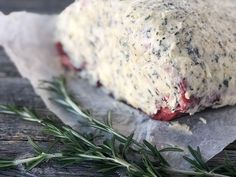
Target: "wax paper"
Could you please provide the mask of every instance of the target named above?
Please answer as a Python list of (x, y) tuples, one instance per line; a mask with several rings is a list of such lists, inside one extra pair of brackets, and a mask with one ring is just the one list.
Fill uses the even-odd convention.
[[(92, 86), (85, 80), (80, 80), (77, 76), (65, 73), (59, 62), (59, 57), (56, 51), (54, 37), (57, 15), (42, 15), (24, 12), (16, 12), (8, 15), (0, 14), (0, 45), (2, 45), (9, 56), (18, 69), (22, 76), (28, 79), (32, 84), (37, 94), (41, 96), (42, 100), (46, 103), (47, 107), (59, 117), (62, 121), (76, 129), (79, 128), (77, 118), (67, 113), (60, 107), (54, 104), (49, 100), (50, 94), (44, 90), (39, 89), (39, 80), (51, 80), (53, 76), (66, 75), (68, 82), (68, 87), (74, 94), (83, 107), (92, 111), (93, 115), (99, 119), (104, 119), (108, 111), (111, 111), (114, 128), (118, 131), (126, 135), (134, 132), (134, 136), (137, 141), (141, 141), (145, 139), (160, 148), (167, 146), (177, 146), (183, 149), (188, 155), (187, 146), (189, 145), (195, 148), (199, 146), (203, 155), (206, 160), (210, 159), (218, 153), (223, 150), (223, 148), (236, 139), (236, 107), (228, 107), (212, 110), (210, 109), (192, 116), (186, 116), (171, 122), (164, 122), (152, 120), (148, 116), (137, 110), (125, 104), (115, 100), (106, 94), (100, 89)], [(182, 160), (182, 154), (170, 153), (172, 154), (165, 154), (167, 158), (173, 166), (181, 168), (186, 168), (190, 167)]]

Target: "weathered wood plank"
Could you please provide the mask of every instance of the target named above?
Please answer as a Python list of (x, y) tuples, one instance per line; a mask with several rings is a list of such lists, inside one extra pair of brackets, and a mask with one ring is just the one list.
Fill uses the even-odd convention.
[(229, 145), (224, 149), (229, 150), (235, 151), (236, 154), (236, 141), (235, 141)]
[[(34, 140), (40, 144), (47, 148), (51, 143), (53, 139), (44, 135), (41, 131), (42, 127), (36, 123), (28, 122), (14, 116), (9, 116), (0, 114), (0, 158), (9, 158), (22, 157), (26, 154), (27, 155), (32, 155), (33, 151), (31, 147), (27, 142), (27, 136), (29, 136)], [(33, 108), (41, 115), (46, 115), (51, 114), (47, 110), (41, 99), (34, 92), (28, 80), (20, 78), (0, 78), (0, 82), (5, 84), (0, 84), (0, 104), (15, 104), (21, 106), (25, 106)], [(91, 170), (92, 165), (84, 163), (80, 165), (63, 168), (60, 165), (51, 163), (39, 166), (30, 172), (25, 172), (22, 168), (5, 170), (0, 170), (0, 177), (10, 176), (23, 177), (29, 177), (33, 176), (42, 177), (46, 176), (53, 177), (78, 176), (79, 177), (86, 176), (90, 177), (95, 176), (102, 176), (98, 172), (97, 174), (95, 170)]]
[[(46, 165), (41, 165), (39, 169), (39, 167), (35, 168), (31, 171), (27, 172), (18, 168), (18, 169), (1, 170), (0, 173), (0, 177), (100, 177), (104, 176), (104, 175), (97, 173), (96, 170), (92, 169), (91, 166), (91, 165), (84, 166), (86, 165), (82, 164), (80, 166), (68, 167), (61, 168), (61, 166), (51, 163), (51, 165), (45, 166)], [(118, 177), (118, 175), (113, 175), (109, 177)]]
[[(0, 177), (10, 176), (23, 177), (21, 176), (28, 177), (34, 176), (41, 177), (56, 177), (75, 176), (82, 177), (86, 176), (90, 177), (95, 176), (101, 176), (101, 174), (97, 173), (95, 169), (92, 169), (92, 164), (84, 163), (83, 163), (79, 165), (75, 165), (68, 167), (63, 167), (59, 164), (54, 162), (48, 162), (50, 163), (40, 165), (32, 170), (33, 171), (26, 172), (25, 168), (22, 166), (17, 167), (16, 169), (0, 170)], [(5, 158), (10, 159), (10, 157), (14, 159), (14, 158), (18, 159), (22, 158), (31, 157), (33, 156), (34, 152), (30, 145), (25, 141), (0, 141), (0, 151), (1, 153), (0, 158)], [(50, 144), (46, 142), (38, 142), (42, 147), (47, 148)]]
[(77, 166), (72, 168), (73, 167), (63, 168), (63, 169), (59, 166), (53, 165), (53, 163), (50, 167), (46, 166), (44, 167), (42, 164), (41, 168), (35, 168), (31, 171), (30, 172), (20, 171), (19, 169), (7, 170), (0, 171), (0, 177), (101, 177), (104, 175), (96, 173), (96, 171), (89, 166), (86, 166), (84, 165), (80, 167)]
[(20, 77), (19, 73), (18, 72), (15, 67), (16, 66), (11, 65), (13, 64), (8, 63), (0, 62), (0, 78), (9, 77)]
[[(27, 141), (27, 136), (31, 136), (34, 140), (45, 142), (52, 140), (52, 139), (42, 134), (42, 127), (39, 125), (38, 124), (26, 121), (25, 121), (14, 116), (8, 116), (1, 114), (0, 115), (0, 141), (17, 141), (15, 142), (24, 141), (22, 142)], [(1, 149), (3, 148), (5, 147), (1, 147)]]
[(74, 1), (72, 0), (0, 0), (0, 11), (1, 11), (5, 13), (9, 13), (13, 11), (20, 11), (24, 10), (32, 12), (45, 13), (50, 13), (48, 14), (54, 13), (58, 13), (71, 3)]
[(5, 52), (3, 47), (1, 45), (0, 47), (0, 62), (6, 62), (11, 63), (8, 57)]
[(11, 63), (6, 53), (5, 52), (3, 47), (1, 45), (0, 48), (0, 62), (4, 62), (8, 63), (6, 62)]
[[(16, 158), (31, 157), (33, 154), (33, 150), (31, 146), (27, 142), (27, 136), (29, 136), (46, 149), (48, 148), (53, 141), (53, 139), (44, 135), (41, 131), (42, 127), (36, 123), (28, 122), (14, 116), (7, 116), (0, 113), (0, 158)], [(0, 177), (7, 176), (24, 176), (26, 177), (31, 176), (35, 176), (39, 177), (48, 176), (54, 177), (59, 176), (59, 177), (68, 176), (102, 176), (94, 170), (91, 170), (92, 165), (84, 163), (80, 165), (76, 165), (66, 168), (62, 168), (59, 164), (53, 163), (48, 163), (50, 164), (45, 164), (38, 167), (29, 172), (25, 172), (24, 168), (20, 167), (16, 169), (6, 170), (0, 170)], [(41, 112), (40, 115), (48, 114), (48, 112)]]
[[(30, 136), (37, 143), (46, 149), (50, 146), (53, 141), (53, 139), (44, 135), (41, 131), (42, 127), (36, 123), (28, 122), (14, 116), (7, 116), (0, 113), (0, 158), (14, 159), (17, 158), (32, 157), (34, 153), (33, 149), (27, 142), (27, 136)], [(29, 172), (26, 172), (24, 168), (20, 166), (16, 169), (0, 170), (0, 177), (10, 176), (14, 176), (18, 177), (26, 176), (24, 177), (33, 176), (41, 177), (48, 176), (53, 177), (60, 176), (58, 177), (71, 176), (77, 176), (79, 177), (86, 176), (90, 177), (95, 176), (102, 176), (101, 174), (97, 173), (95, 169), (91, 169), (93, 165), (90, 163), (83, 163), (79, 165), (75, 165), (68, 167), (63, 167), (56, 163), (50, 162), (52, 163), (43, 164)], [(41, 112), (42, 115), (48, 114), (48, 112)]]
[(11, 61), (10, 61), (2, 47), (0, 47), (0, 78), (7, 77), (20, 77), (20, 75), (16, 68)]
[(217, 155), (209, 161), (208, 160), (208, 165), (212, 167), (216, 167), (218, 165), (223, 164), (225, 159), (226, 159), (226, 157), (230, 159), (230, 161), (234, 163), (235, 165), (236, 163), (236, 150), (234, 149), (235, 150), (230, 150), (224, 149), (224, 151), (223, 151)]
[[(11, 140), (11, 138), (7, 140), (1, 140), (0, 145), (1, 145), (0, 150), (1, 154), (0, 158), (9, 159), (17, 159), (21, 158), (26, 157), (25, 155), (29, 156), (30, 155), (34, 153), (33, 149), (32, 148), (27, 141), (27, 139), (23, 140), (17, 141), (13, 138)], [(47, 147), (49, 144), (49, 142), (44, 142), (40, 140), (41, 141), (34, 140), (42, 147), (48, 148)], [(32, 125), (31, 127), (33, 127)]]
[(27, 79), (19, 78), (0, 78), (0, 103), (3, 104), (12, 104), (37, 108), (45, 108), (45, 106), (40, 97), (35, 94), (32, 87)]

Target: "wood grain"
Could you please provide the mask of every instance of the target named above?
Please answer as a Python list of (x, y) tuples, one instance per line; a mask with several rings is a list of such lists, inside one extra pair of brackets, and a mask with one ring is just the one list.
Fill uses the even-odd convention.
[(38, 96), (34, 93), (32, 88), (28, 80), (21, 78), (0, 78), (0, 83), (5, 83), (0, 85), (0, 93), (1, 103), (4, 104), (13, 104), (17, 105), (34, 107), (41, 108), (45, 108), (45, 107), (42, 101), (39, 96)]
[(64, 8), (73, 2), (73, 0), (0, 0), (0, 11), (7, 14), (13, 11), (27, 11), (41, 13), (46, 13), (48, 14), (57, 13), (61, 12)]
[(1, 67), (0, 72), (0, 78), (9, 77), (20, 77), (20, 75), (16, 68), (9, 60), (4, 51), (2, 47), (0, 47), (0, 69)]
[[(31, 137), (37, 142), (47, 148), (52, 140), (50, 137), (47, 137), (41, 133), (42, 127), (39, 125), (25, 121), (13, 116), (0, 115), (0, 158), (8, 158), (13, 157), (20, 158), (26, 154), (30, 156), (34, 152), (27, 142), (27, 136)], [(39, 111), (41, 115), (49, 114), (45, 106), (39, 96), (36, 95), (31, 86), (28, 80), (22, 78), (14, 65), (12, 64), (2, 48), (0, 46), (0, 104), (13, 104), (30, 107)], [(25, 172), (22, 166), (16, 169), (0, 170), (0, 177), (67, 177), (71, 177), (75, 176), (80, 177), (98, 177), (103, 175), (96, 172), (96, 170), (91, 168), (93, 164), (86, 164), (78, 165), (66, 168), (62, 168), (58, 165), (54, 163), (48, 163), (50, 164), (45, 164), (29, 172)], [(0, 11), (7, 13), (14, 11), (24, 10), (42, 13), (57, 13), (74, 0), (0, 0)], [(236, 162), (236, 141), (224, 149), (224, 151), (217, 155), (207, 163), (211, 166), (215, 166), (218, 164), (223, 162), (226, 152), (232, 161)]]

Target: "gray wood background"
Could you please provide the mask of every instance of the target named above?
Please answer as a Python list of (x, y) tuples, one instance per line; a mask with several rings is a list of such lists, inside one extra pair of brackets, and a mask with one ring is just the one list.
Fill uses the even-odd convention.
[[(36, 124), (24, 121), (16, 117), (11, 117), (3, 115), (0, 115), (0, 158), (8, 158), (12, 157), (19, 158), (34, 152), (27, 142), (27, 136), (31, 137), (40, 144), (46, 146), (50, 143), (50, 138), (44, 136), (41, 132), (42, 127)], [(42, 101), (34, 92), (28, 80), (22, 78), (1, 47), (0, 48), (0, 104), (12, 104), (30, 107), (35, 109), (44, 114), (47, 112), (46, 108)], [(72, 176), (83, 177), (98, 177), (103, 175), (98, 173), (92, 168), (92, 164), (83, 164), (66, 168), (62, 168), (58, 165), (51, 163), (48, 164), (44, 164), (36, 168), (29, 172), (25, 172), (23, 166), (15, 169), (0, 170), (0, 177), (74, 177)], [(73, 1), (71, 0), (0, 0), (0, 11), (7, 13), (24, 10), (40, 13), (46, 13), (50, 14), (54, 13), (58, 13), (65, 7)], [(208, 162), (210, 166), (215, 166), (224, 160), (224, 154), (227, 153), (230, 159), (236, 162), (236, 141), (224, 149), (224, 151), (217, 155)]]

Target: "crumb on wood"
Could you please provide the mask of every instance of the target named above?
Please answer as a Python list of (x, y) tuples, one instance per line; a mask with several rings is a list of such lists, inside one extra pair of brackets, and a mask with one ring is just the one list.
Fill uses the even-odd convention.
[(202, 123), (207, 124), (207, 120), (205, 118), (201, 117), (199, 119)]
[(179, 131), (183, 132), (187, 134), (192, 135), (192, 131), (191, 131), (189, 126), (186, 124), (182, 124), (177, 121), (173, 122), (172, 121), (169, 125), (169, 127)]

